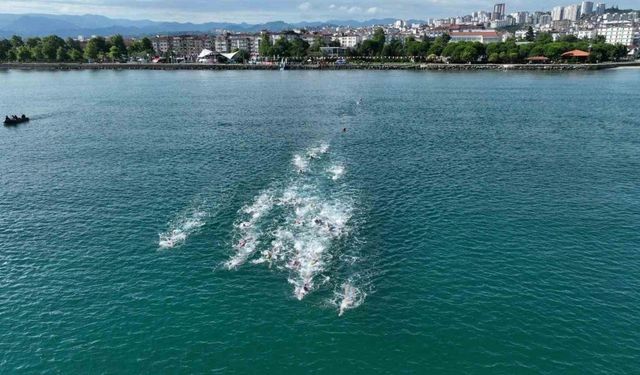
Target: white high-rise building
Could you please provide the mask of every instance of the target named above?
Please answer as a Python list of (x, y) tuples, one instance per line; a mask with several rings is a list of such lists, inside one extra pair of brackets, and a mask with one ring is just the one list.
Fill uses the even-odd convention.
[(494, 5), (494, 9), (492, 15), (492, 20), (501, 20), (504, 18), (506, 11), (506, 5), (503, 3), (499, 3)]
[(583, 1), (581, 7), (581, 16), (588, 16), (592, 14), (593, 12), (594, 3), (590, 1)]
[(543, 25), (547, 25), (551, 23), (552, 22), (552, 18), (551, 15), (545, 14), (541, 15), (540, 15), (538, 19), (538, 24)]
[(560, 6), (557, 6), (552, 9), (552, 13), (551, 15), (552, 21), (559, 21), (563, 20), (564, 12), (564, 7)]
[(580, 5), (576, 4), (574, 4), (568, 6), (564, 8), (564, 13), (563, 18), (564, 20), (577, 21), (579, 17), (580, 13)]
[(516, 13), (511, 13), (510, 15), (514, 20), (515, 24), (525, 24), (527, 20), (528, 13), (526, 12), (514, 12)]
[(607, 43), (614, 44), (621, 44), (627, 46), (633, 45), (634, 35), (634, 29), (632, 23), (628, 22), (620, 22), (618, 23), (609, 23), (601, 24), (597, 30), (597, 34), (605, 37)]

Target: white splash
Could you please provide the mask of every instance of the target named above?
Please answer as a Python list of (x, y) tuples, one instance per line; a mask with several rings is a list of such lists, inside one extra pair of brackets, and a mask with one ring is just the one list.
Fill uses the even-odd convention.
[(294, 286), (294, 296), (300, 300), (315, 289), (316, 278), (326, 270), (326, 266), (332, 257), (329, 251), (333, 244), (334, 240), (346, 233), (346, 227), (351, 215), (351, 210), (350, 206), (341, 202), (327, 202), (320, 197), (311, 189), (302, 189), (299, 193), (304, 195), (299, 200), (299, 204), (295, 206), (290, 214), (287, 224), (276, 232), (276, 239), (280, 241), (288, 251), (288, 261), (286, 266), (292, 273), (288, 280)]
[(246, 206), (241, 209), (240, 213), (243, 218), (239, 223), (235, 225), (238, 231), (240, 238), (237, 243), (233, 246), (235, 253), (225, 264), (226, 269), (236, 269), (247, 261), (256, 251), (257, 247), (260, 243), (259, 239), (262, 234), (259, 227), (260, 220), (271, 211), (275, 204), (275, 200), (271, 191), (267, 190), (258, 195), (254, 200), (252, 204)]
[[(234, 254), (224, 265), (229, 269), (234, 269), (248, 262), (258, 265), (262, 264), (289, 273), (287, 280), (293, 287), (293, 297), (300, 300), (328, 283), (331, 278), (328, 274), (335, 259), (341, 262), (342, 257), (335, 253), (337, 242), (349, 234), (353, 209), (350, 201), (343, 196), (331, 196), (331, 189), (326, 190), (321, 182), (328, 174), (335, 181), (345, 174), (345, 166), (338, 164), (313, 171), (315, 163), (324, 163), (321, 157), (329, 152), (329, 145), (324, 143), (293, 156), (292, 163), (296, 174), (291, 176), (290, 182), (278, 188), (273, 187), (257, 195), (251, 204), (239, 209), (236, 225), (235, 242), (233, 246)], [(360, 303), (364, 295), (356, 289), (343, 289), (346, 298), (342, 298), (340, 314)]]
[(327, 143), (323, 143), (317, 147), (313, 147), (308, 150), (307, 153), (308, 158), (312, 160), (317, 159), (318, 159), (323, 155), (327, 153), (329, 149), (329, 145)]
[(337, 181), (339, 179), (344, 175), (345, 171), (345, 170), (344, 166), (340, 165), (335, 165), (331, 167), (326, 171), (330, 174), (330, 176), (333, 181)]
[(338, 316), (342, 316), (346, 310), (353, 309), (359, 307), (363, 303), (366, 296), (366, 293), (355, 287), (349, 282), (347, 282), (342, 285), (342, 291), (336, 294), (340, 302), (338, 310)]
[(169, 228), (166, 232), (159, 234), (159, 241), (158, 243), (159, 247), (164, 249), (176, 247), (184, 243), (190, 235), (194, 233), (200, 228), (205, 225), (206, 213), (204, 210), (196, 209), (181, 215), (170, 223), (169, 224)]
[(305, 158), (300, 155), (295, 155), (293, 159), (293, 163), (298, 173), (303, 173), (307, 172), (308, 168), (308, 162)]

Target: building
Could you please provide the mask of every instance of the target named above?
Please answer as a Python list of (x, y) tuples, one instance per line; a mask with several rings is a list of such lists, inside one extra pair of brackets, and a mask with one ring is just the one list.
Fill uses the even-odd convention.
[(502, 37), (499, 33), (495, 31), (479, 30), (475, 31), (465, 31), (453, 32), (449, 34), (451, 38), (450, 42), (468, 41), (475, 42), (479, 42), (484, 44), (500, 42), (502, 41)]
[(581, 5), (581, 16), (588, 16), (592, 14), (593, 14), (594, 3), (590, 1), (583, 1)]
[(245, 34), (232, 34), (228, 36), (229, 41), (230, 51), (231, 52), (238, 50), (242, 50), (246, 51), (250, 53), (252, 52), (253, 43), (252, 36)]
[(234, 51), (241, 50), (247, 51), (252, 55), (257, 55), (258, 53), (262, 34), (246, 34), (240, 33), (236, 34), (228, 33), (224, 33), (219, 35), (215, 38), (212, 50), (218, 53), (230, 53)]
[(270, 39), (272, 44), (276, 43), (280, 38), (284, 38), (288, 41), (291, 42), (294, 40), (299, 38), (299, 35), (292, 31), (286, 31), (282, 33), (278, 33), (270, 34)]
[(168, 36), (157, 36), (152, 40), (152, 44), (155, 51), (158, 55), (162, 55), (165, 54), (171, 50), (171, 38)]
[(597, 35), (597, 30), (579, 30), (576, 35), (579, 39), (594, 39)]
[(513, 19), (515, 24), (523, 24), (527, 23), (528, 13), (526, 12), (514, 12), (516, 13), (511, 13), (510, 15)]
[(208, 36), (182, 35), (176, 36), (157, 36), (152, 39), (152, 44), (156, 54), (161, 55), (169, 53), (177, 57), (183, 57), (189, 60), (194, 60), (203, 49), (211, 46), (211, 41)]
[(349, 35), (345, 36), (340, 36), (336, 38), (339, 42), (341, 47), (350, 48), (355, 48), (361, 41), (361, 37), (358, 35)]
[(553, 7), (551, 17), (552, 21), (559, 21), (563, 20), (564, 14), (564, 7), (560, 6)]
[(398, 29), (402, 29), (406, 27), (407, 25), (406, 21), (402, 20), (398, 20), (394, 22), (394, 27)]
[(347, 50), (349, 49), (342, 47), (320, 47), (320, 50), (323, 56), (335, 58), (338, 57), (343, 57), (347, 55)]
[(216, 37), (214, 43), (214, 48), (213, 50), (218, 53), (229, 53), (231, 50), (231, 48), (228, 37), (228, 34), (221, 34), (217, 36)]
[(508, 19), (500, 20), (496, 20), (491, 22), (490, 24), (490, 28), (494, 29), (507, 27), (512, 25), (512, 19), (509, 17)]
[(544, 14), (539, 16), (537, 24), (542, 25), (547, 25), (551, 24), (552, 20), (552, 16), (548, 14)]
[(494, 7), (492, 15), (492, 20), (502, 20), (504, 17), (506, 13), (506, 5), (503, 3), (499, 3), (494, 5)]
[(580, 8), (581, 6), (577, 4), (573, 4), (568, 6), (564, 8), (563, 16), (562, 20), (576, 21), (579, 19), (580, 13)]
[(614, 44), (621, 44), (626, 46), (630, 46), (634, 44), (634, 28), (631, 22), (621, 22), (619, 23), (605, 23), (600, 25), (597, 31), (597, 35), (605, 37), (607, 43)]
[(596, 14), (600, 16), (605, 14), (606, 10), (606, 4), (604, 3), (598, 3), (596, 7)]

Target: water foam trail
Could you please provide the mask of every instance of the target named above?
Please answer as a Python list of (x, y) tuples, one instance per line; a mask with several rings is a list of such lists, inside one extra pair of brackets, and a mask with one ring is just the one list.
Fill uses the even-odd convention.
[(234, 246), (235, 255), (230, 258), (225, 264), (226, 269), (235, 269), (243, 264), (256, 252), (257, 248), (260, 243), (259, 239), (262, 235), (259, 224), (262, 218), (271, 211), (275, 204), (273, 194), (269, 189), (258, 195), (254, 200), (252, 204), (244, 207), (240, 210), (241, 215), (243, 219), (240, 223), (236, 225), (240, 239)]
[(334, 165), (327, 169), (327, 171), (330, 175), (330, 177), (333, 181), (337, 181), (338, 180), (344, 175), (345, 171), (345, 167), (341, 165)]
[(308, 160), (306, 160), (303, 156), (299, 155), (295, 155), (293, 159), (293, 163), (298, 173), (303, 173), (307, 172), (308, 168)]
[(341, 285), (340, 290), (335, 292), (336, 298), (336, 305), (338, 305), (338, 316), (342, 316), (346, 310), (354, 309), (360, 306), (364, 301), (366, 297), (366, 293), (360, 289), (354, 286), (351, 281), (347, 281)]
[(288, 282), (293, 286), (293, 296), (300, 300), (329, 281), (331, 277), (325, 274), (336, 257), (334, 253), (338, 240), (349, 234), (349, 224), (353, 210), (350, 202), (329, 195), (321, 181), (325, 178), (327, 171), (333, 171), (336, 181), (344, 172), (344, 166), (336, 165), (328, 170), (323, 168), (314, 173), (314, 165), (322, 160), (329, 150), (329, 145), (324, 143), (293, 156), (292, 163), (297, 173), (289, 183), (280, 188), (271, 188), (254, 199), (254, 202), (239, 211), (240, 218), (236, 227), (240, 240), (234, 247), (236, 254), (224, 264), (229, 269), (236, 268), (250, 259), (258, 251), (260, 256), (250, 262), (254, 264), (267, 264), (280, 270), (289, 272)]
[(332, 258), (330, 251), (336, 239), (347, 233), (346, 227), (350, 217), (350, 206), (338, 201), (330, 201), (320, 195), (313, 186), (304, 186), (297, 189), (289, 189), (290, 194), (295, 195), (297, 204), (291, 207), (287, 223), (276, 231), (274, 243), (285, 249), (287, 262), (286, 267), (290, 270), (291, 276), (287, 279), (294, 288), (293, 295), (300, 300), (316, 288), (316, 279), (323, 274)]
[(194, 233), (205, 224), (207, 213), (202, 209), (199, 208), (191, 210), (186, 213), (180, 215), (169, 224), (169, 228), (166, 232), (159, 234), (159, 247), (164, 249), (176, 247), (184, 243), (190, 235)]
[(309, 159), (319, 159), (321, 156), (326, 154), (329, 150), (329, 144), (325, 143), (323, 143), (317, 147), (313, 147), (308, 150), (306, 154)]

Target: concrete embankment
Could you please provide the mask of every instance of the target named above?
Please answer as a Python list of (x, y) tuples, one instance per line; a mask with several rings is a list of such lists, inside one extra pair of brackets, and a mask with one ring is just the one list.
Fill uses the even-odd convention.
[[(593, 64), (434, 64), (377, 62), (353, 63), (343, 65), (327, 64), (291, 64), (286, 67), (290, 70), (425, 70), (448, 71), (519, 70), (550, 71), (577, 71), (609, 69), (619, 67), (640, 66), (640, 61), (624, 62)], [(89, 64), (77, 63), (5, 63), (0, 65), (0, 69), (35, 70), (161, 70), (279, 70), (278, 65), (230, 64), (154, 64), (128, 63), (124, 64), (112, 63)]]

